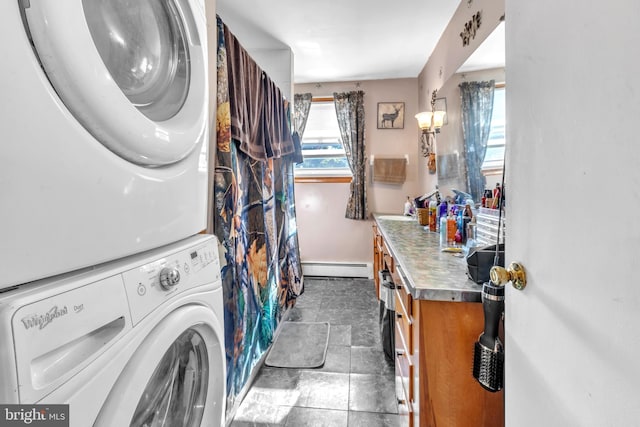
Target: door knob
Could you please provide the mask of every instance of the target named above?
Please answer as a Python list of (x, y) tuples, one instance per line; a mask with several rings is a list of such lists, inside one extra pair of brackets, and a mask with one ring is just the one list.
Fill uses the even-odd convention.
[(503, 285), (510, 281), (511, 281), (514, 287), (519, 290), (523, 290), (526, 286), (526, 274), (523, 266), (517, 262), (513, 262), (506, 268), (498, 266), (493, 266), (490, 271), (490, 280), (496, 285)]

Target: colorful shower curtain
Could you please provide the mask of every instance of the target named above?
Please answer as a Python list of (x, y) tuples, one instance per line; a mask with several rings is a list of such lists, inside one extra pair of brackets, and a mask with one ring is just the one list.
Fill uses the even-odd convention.
[[(250, 59), (218, 17), (217, 88), (217, 115), (216, 120), (217, 146), (214, 185), (214, 228), (225, 258), (222, 269), (224, 299), (226, 360), (227, 364), (227, 408), (231, 408), (250, 377), (253, 369), (268, 348), (284, 309), (293, 305), (304, 288), (299, 257), (294, 199), (292, 149), (289, 127), (284, 131), (281, 123), (290, 121), (288, 104), (262, 72), (258, 76), (259, 80), (238, 81), (244, 77), (241, 69)], [(253, 99), (261, 99), (263, 104), (244, 105), (250, 88)], [(246, 123), (249, 117), (264, 121), (259, 123)], [(256, 158), (256, 153), (267, 153), (266, 158)], [(247, 66), (256, 71), (255, 62)], [(256, 90), (264, 92), (256, 96)]]

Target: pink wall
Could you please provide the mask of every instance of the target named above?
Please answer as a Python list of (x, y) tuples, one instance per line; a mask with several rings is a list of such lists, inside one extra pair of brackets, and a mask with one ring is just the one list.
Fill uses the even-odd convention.
[[(359, 82), (359, 88), (355, 82), (300, 84), (295, 86), (295, 93), (311, 92), (315, 96), (330, 96), (335, 92), (361, 90), (365, 91), (365, 131), (367, 158), (372, 154), (377, 157), (403, 157), (406, 153), (409, 157), (406, 182), (400, 185), (373, 183), (367, 178), (368, 207), (370, 212), (401, 214), (406, 196), (417, 197), (425, 184), (419, 181), (419, 168), (426, 169), (426, 161), (419, 153), (419, 129), (414, 116), (418, 111), (418, 94), (417, 79), (376, 80)], [(372, 263), (371, 221), (360, 221), (345, 219), (344, 214), (349, 192), (349, 184), (315, 183), (296, 183), (296, 210), (298, 226), (301, 258), (303, 262)], [(405, 120), (403, 129), (376, 129), (377, 102), (405, 102)]]

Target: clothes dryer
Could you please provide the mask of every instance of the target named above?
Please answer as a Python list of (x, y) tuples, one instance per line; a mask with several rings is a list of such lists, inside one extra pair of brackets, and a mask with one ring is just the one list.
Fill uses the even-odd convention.
[(194, 235), (206, 227), (208, 118), (207, 45), (204, 0), (9, 0), (0, 2), (0, 45), (2, 93), (0, 99), (2, 146), (0, 153), (0, 263), (4, 268), (0, 280), (0, 289), (131, 255)]
[(3, 404), (42, 405), (68, 404), (70, 427), (143, 427), (216, 427), (224, 425), (225, 385), (225, 368), (222, 291), (216, 238), (200, 235), (165, 247), (82, 271), (23, 285), (0, 294), (0, 400)]

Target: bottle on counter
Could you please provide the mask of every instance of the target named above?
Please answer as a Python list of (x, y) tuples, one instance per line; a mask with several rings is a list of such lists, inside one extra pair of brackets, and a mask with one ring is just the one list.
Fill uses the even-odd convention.
[(441, 216), (439, 222), (439, 229), (440, 247), (446, 247), (447, 245), (447, 217), (445, 216)]
[(436, 201), (430, 201), (429, 204), (429, 230), (433, 232), (437, 231), (437, 205)]
[(456, 240), (455, 238), (456, 243), (463, 243), (463, 239), (465, 228), (463, 210), (459, 209), (457, 213), (456, 223), (457, 227), (456, 236)]
[(446, 238), (448, 246), (454, 246), (455, 242), (455, 237), (457, 229), (457, 222), (452, 210), (447, 217), (446, 225), (447, 231), (447, 238)]
[(446, 218), (448, 211), (448, 205), (446, 201), (444, 200), (439, 204), (438, 209), (438, 222), (440, 222), (441, 218), (444, 217)]
[(500, 183), (496, 183), (496, 186), (493, 191), (493, 199), (491, 208), (496, 209), (498, 209), (500, 205), (501, 195), (501, 190)]
[(407, 199), (404, 205), (404, 215), (407, 216), (411, 216), (412, 214), (412, 204), (410, 200), (409, 196), (407, 196)]

